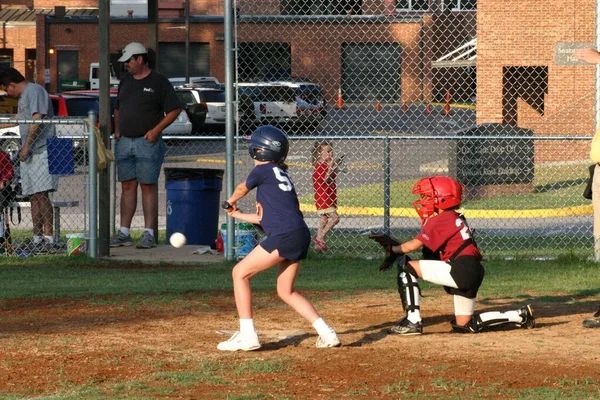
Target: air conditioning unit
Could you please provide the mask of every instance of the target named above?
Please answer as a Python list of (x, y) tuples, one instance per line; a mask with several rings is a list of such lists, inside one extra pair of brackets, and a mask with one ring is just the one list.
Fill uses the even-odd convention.
[(110, 13), (111, 17), (144, 17), (144, 18), (148, 17), (148, 4), (147, 0), (111, 0), (110, 9)]

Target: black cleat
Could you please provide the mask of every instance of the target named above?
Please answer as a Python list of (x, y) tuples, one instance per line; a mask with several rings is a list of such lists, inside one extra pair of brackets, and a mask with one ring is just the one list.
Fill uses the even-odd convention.
[(422, 334), (422, 322), (414, 323), (410, 322), (407, 318), (403, 318), (398, 324), (393, 327), (389, 329), (389, 333), (395, 334), (406, 335), (418, 335)]

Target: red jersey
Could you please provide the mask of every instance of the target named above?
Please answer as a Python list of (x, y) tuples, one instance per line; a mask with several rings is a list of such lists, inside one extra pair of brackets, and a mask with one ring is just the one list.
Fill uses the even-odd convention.
[[(416, 237), (420, 241), (431, 250), (435, 252), (439, 251), (441, 260), (447, 262), (454, 253), (466, 240), (471, 239), (471, 232), (456, 212), (452, 210), (448, 210), (432, 217), (427, 220), (422, 230)], [(459, 256), (474, 256), (480, 259), (482, 258), (481, 254), (475, 244), (471, 243), (460, 252)]]
[(10, 157), (7, 153), (0, 151), (0, 180), (5, 182), (10, 181), (13, 177), (14, 172)]
[(315, 206), (317, 210), (325, 209), (337, 206), (336, 172), (333, 170), (327, 179), (327, 175), (330, 169), (327, 163), (323, 162), (316, 163), (312, 178), (313, 182)]

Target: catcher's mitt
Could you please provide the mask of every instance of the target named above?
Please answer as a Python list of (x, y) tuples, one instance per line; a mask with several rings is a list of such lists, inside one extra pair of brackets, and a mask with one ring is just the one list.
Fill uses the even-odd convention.
[(397, 259), (403, 255), (403, 253), (395, 253), (392, 249), (393, 246), (397, 246), (401, 244), (401, 242), (385, 234), (372, 234), (368, 237), (374, 240), (380, 244), (383, 248), (385, 253), (385, 258), (379, 268), (379, 271), (385, 271), (392, 267), (394, 263)]

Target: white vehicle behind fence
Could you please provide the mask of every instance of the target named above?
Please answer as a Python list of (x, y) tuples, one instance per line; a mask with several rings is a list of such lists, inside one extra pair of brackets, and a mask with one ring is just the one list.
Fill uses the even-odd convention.
[[(189, 77), (189, 84), (197, 85), (201, 87), (217, 89), (223, 89), (223, 85), (219, 82), (217, 78), (213, 77)], [(173, 77), (168, 79), (174, 87), (178, 87), (186, 85), (186, 81), (185, 77)]]
[[(99, 72), (99, 63), (91, 63), (90, 66), (89, 79), (90, 85), (90, 89), (94, 90), (95, 89), (99, 89), (100, 85)], [(112, 64), (110, 64), (110, 87), (115, 88), (119, 85), (120, 81), (116, 76), (116, 74)]]
[(291, 133), (307, 133), (315, 130), (326, 114), (323, 100), (319, 85), (305, 82), (284, 81), (286, 82), (270, 82), (238, 83), (237, 88), (240, 98), (249, 97), (254, 105), (254, 123), (258, 125), (267, 124), (278, 126)]

